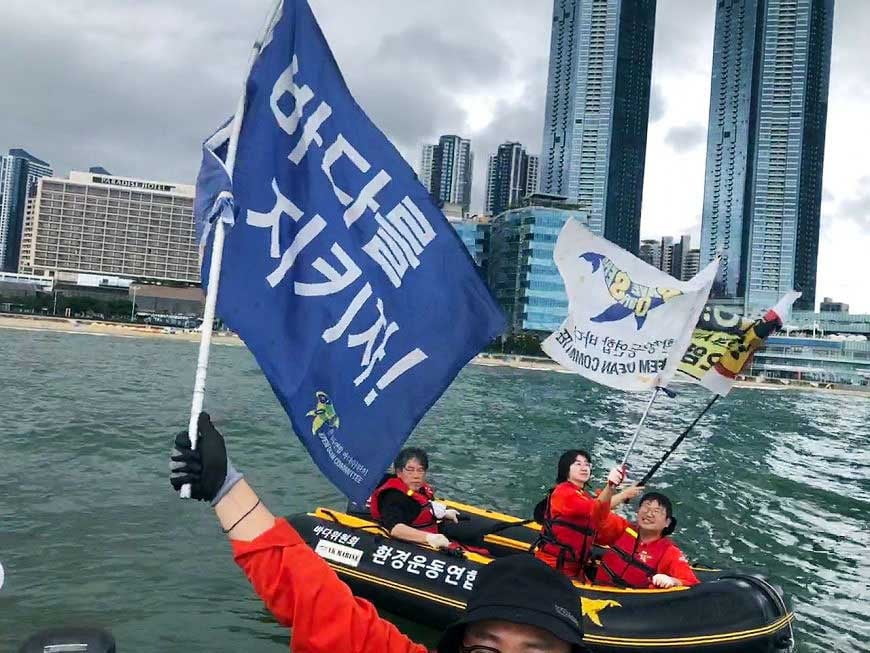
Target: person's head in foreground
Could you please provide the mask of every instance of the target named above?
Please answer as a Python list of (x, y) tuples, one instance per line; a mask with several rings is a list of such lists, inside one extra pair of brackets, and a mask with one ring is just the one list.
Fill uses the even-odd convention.
[(438, 653), (578, 653), (588, 651), (582, 644), (583, 632), (579, 593), (566, 576), (528, 554), (518, 554), (499, 559), (487, 565), (480, 571), (464, 615), (443, 633), (437, 649)]

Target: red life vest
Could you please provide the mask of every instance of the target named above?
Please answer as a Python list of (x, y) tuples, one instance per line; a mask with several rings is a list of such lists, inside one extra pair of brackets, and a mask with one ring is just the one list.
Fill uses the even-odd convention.
[(377, 488), (373, 493), (370, 499), (370, 511), (375, 521), (380, 521), (382, 516), (379, 501), (381, 493), (388, 490), (396, 490), (401, 492), (412, 499), (420, 505), (420, 510), (415, 520), (409, 526), (426, 532), (437, 533), (438, 529), (437, 520), (431, 502), (434, 498), (434, 492), (432, 488), (424, 483), (416, 492), (396, 476), (392, 476)]
[(634, 527), (627, 527), (602, 558), (594, 580), (598, 584), (614, 585), (618, 587), (643, 588), (649, 587), (653, 576), (658, 573), (659, 564), (668, 549), (674, 545), (669, 538), (664, 537), (646, 544), (642, 543)]
[[(566, 564), (577, 565), (579, 572), (588, 559), (595, 536), (595, 532), (592, 522), (592, 497), (578, 488), (570, 482), (566, 481), (556, 486), (551, 494), (547, 497), (542, 525), (541, 534), (534, 548), (557, 559), (556, 568), (561, 570)], [(551, 500), (554, 493), (575, 492), (589, 499), (590, 503), (590, 508), (587, 514), (579, 517), (572, 517), (570, 521), (554, 516), (551, 509)]]

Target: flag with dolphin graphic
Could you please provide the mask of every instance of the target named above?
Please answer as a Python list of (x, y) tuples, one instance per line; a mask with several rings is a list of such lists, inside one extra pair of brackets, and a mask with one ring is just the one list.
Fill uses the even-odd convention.
[(715, 260), (689, 281), (680, 281), (653, 267), (612, 243), (588, 231), (578, 220), (570, 219), (562, 228), (555, 247), (554, 258), (564, 282), (569, 302), (569, 313), (562, 325), (542, 343), (543, 350), (563, 367), (604, 385), (628, 391), (643, 391), (666, 386), (674, 375), (683, 353), (689, 345), (693, 329), (708, 297), (719, 263)]

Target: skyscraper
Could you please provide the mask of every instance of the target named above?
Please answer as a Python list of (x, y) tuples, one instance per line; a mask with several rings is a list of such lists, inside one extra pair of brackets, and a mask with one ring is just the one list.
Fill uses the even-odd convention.
[(49, 164), (35, 157), (23, 149), (10, 149), (8, 155), (0, 155), (0, 271), (16, 272), (18, 268), (19, 255), (24, 217), (27, 198), (35, 195), (37, 182), (40, 177), (53, 175)]
[(419, 180), (431, 193), (431, 185), (432, 173), (435, 150), (437, 146), (434, 144), (424, 144), (422, 148)]
[(712, 296), (742, 302), (748, 312), (774, 304), (782, 294), (794, 288), (803, 293), (795, 308), (814, 308), (823, 163), (834, 0), (721, 0), (717, 3), (701, 242), (701, 264), (705, 264), (721, 252), (722, 260)]
[(499, 146), (497, 153), (490, 156), (487, 177), (485, 214), (494, 216), (512, 207), (516, 206), (521, 198), (536, 192), (538, 184), (538, 157), (528, 154), (519, 142), (507, 142)]
[(548, 83), (545, 111), (541, 192), (565, 196), (588, 212), (590, 229), (634, 253), (638, 252), (641, 205), (649, 108), (650, 86), (656, 0), (554, 0)]
[(470, 140), (453, 135), (442, 135), (438, 144), (423, 144), (419, 179), (428, 190), (434, 199), (441, 203), (460, 204), (465, 212), (469, 211), (470, 205), (473, 165), (473, 157)]

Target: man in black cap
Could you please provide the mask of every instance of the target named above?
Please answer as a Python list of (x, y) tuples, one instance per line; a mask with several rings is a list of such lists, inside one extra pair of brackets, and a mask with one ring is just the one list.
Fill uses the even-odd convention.
[[(286, 520), (274, 518), (227, 457), (223, 438), (205, 412), (199, 417), (197, 449), (192, 451), (186, 431), (178, 434), (171, 460), (170, 480), (176, 491), (189, 482), (192, 498), (210, 502), (231, 542), (236, 562), (240, 565), (263, 601), (279, 622), (292, 628), (291, 649), (308, 653), (427, 653), (427, 649), (399, 632), (394, 625), (380, 618), (371, 603), (355, 597), (335, 573), (305, 542)], [(581, 653), (583, 634), (579, 595), (569, 579), (530, 555), (520, 554), (494, 561), (480, 570), (463, 617), (444, 632), (437, 649), (438, 653)]]

